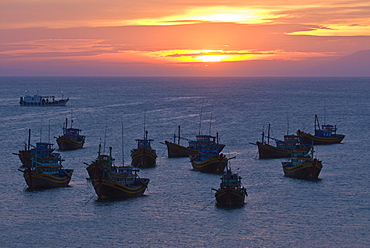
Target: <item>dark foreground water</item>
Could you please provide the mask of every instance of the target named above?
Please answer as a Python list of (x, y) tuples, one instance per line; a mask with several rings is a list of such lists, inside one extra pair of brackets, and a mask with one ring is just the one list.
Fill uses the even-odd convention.
[[(0, 152), (1, 156), (0, 173), (0, 242), (2, 247), (370, 247), (370, 155), (369, 151), (370, 95), (370, 78), (0, 78)], [(114, 202), (98, 202), (92, 186), (86, 179), (87, 175), (84, 162), (88, 163), (96, 158), (99, 143), (111, 146), (118, 166), (125, 157), (125, 164), (130, 164), (130, 150), (136, 146), (135, 139), (143, 137), (144, 123), (159, 157), (157, 168), (141, 170), (140, 175), (152, 179), (144, 197)], [(273, 136), (280, 139), (286, 132), (293, 133), (298, 129), (312, 133), (315, 113), (319, 115), (320, 121), (337, 125), (338, 132), (346, 135), (342, 144), (316, 147), (316, 156), (324, 163), (320, 181), (314, 182), (284, 178), (281, 166), (283, 159), (257, 160), (257, 147), (249, 143), (260, 139), (262, 129), (271, 123)], [(205, 134), (218, 132), (222, 143), (226, 144), (224, 151), (228, 157), (237, 156), (230, 161), (232, 169), (242, 176), (249, 195), (245, 206), (237, 209), (223, 209), (215, 206), (214, 193), (210, 190), (219, 186), (219, 175), (204, 174), (193, 171), (188, 158), (168, 159), (163, 141), (172, 139), (178, 125), (182, 125), (183, 137), (192, 138), (200, 131)], [(64, 166), (75, 170), (70, 187), (28, 192), (22, 174), (17, 170), (20, 165), (18, 157), (12, 154), (23, 148), (27, 140), (28, 129), (32, 129), (32, 143), (42, 140), (56, 144), (54, 137), (61, 134), (65, 118), (74, 118), (74, 127), (81, 128), (87, 137), (84, 149), (60, 153), (65, 160)], [(18, 101), (27, 89), (31, 94), (56, 95), (59, 99), (61, 90), (71, 101), (64, 107), (20, 107)], [(122, 143), (122, 123), (124, 141)]]

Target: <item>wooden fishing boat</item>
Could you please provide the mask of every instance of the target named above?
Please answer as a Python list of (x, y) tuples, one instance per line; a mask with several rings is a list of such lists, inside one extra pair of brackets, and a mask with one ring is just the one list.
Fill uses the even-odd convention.
[(45, 142), (38, 142), (37, 141), (36, 146), (31, 145), (30, 141), (31, 137), (31, 129), (29, 129), (28, 140), (28, 144), (26, 144), (23, 150), (19, 150), (18, 154), (17, 152), (12, 154), (17, 155), (22, 163), (22, 166), (27, 167), (31, 167), (33, 162), (32, 159), (36, 159), (37, 162), (41, 163), (45, 163), (45, 161), (47, 161), (57, 159), (60, 157), (60, 154), (54, 152), (53, 144)]
[(167, 147), (168, 154), (168, 158), (175, 158), (184, 157), (188, 157), (191, 155), (199, 154), (197, 153), (200, 151), (193, 149), (191, 149), (187, 147), (181, 146), (180, 144), (167, 141), (165, 141), (165, 143)]
[(80, 134), (81, 130), (72, 127), (72, 122), (74, 121), (71, 121), (71, 125), (69, 129), (68, 126), (68, 119), (66, 119), (66, 122), (64, 127), (63, 128), (63, 135), (59, 136), (56, 140), (60, 150), (73, 150), (82, 148), (85, 142), (85, 136), (81, 135)]
[(312, 148), (310, 153), (302, 151), (294, 151), (290, 159), (290, 161), (286, 162), (282, 162), (283, 171), (285, 176), (293, 178), (311, 180), (317, 180), (322, 168), (322, 162), (313, 157), (314, 152)]
[(202, 149), (197, 155), (191, 155), (190, 157), (190, 161), (194, 170), (206, 173), (214, 173), (219, 174), (223, 173), (228, 163), (228, 158), (223, 154), (213, 150)]
[(242, 185), (241, 180), (242, 178), (236, 173), (232, 173), (231, 168), (227, 167), (226, 173), (221, 177), (221, 181), (219, 189), (211, 189), (216, 191), (215, 195), (218, 206), (227, 207), (236, 207), (244, 205), (245, 201), (245, 196), (248, 196), (246, 189)]
[(102, 154), (101, 151), (101, 145), (99, 144), (98, 156), (95, 161), (94, 161), (90, 164), (85, 163), (87, 166), (86, 170), (87, 170), (90, 179), (97, 178), (100, 176), (101, 176), (103, 170), (109, 168), (111, 168), (115, 159), (113, 158), (111, 152), (111, 148), (109, 154)]
[[(225, 146), (224, 144), (219, 144), (218, 140), (218, 134), (215, 135), (217, 136), (205, 135), (196, 135), (196, 140), (191, 140), (180, 136), (180, 126), (178, 126), (178, 134), (174, 136), (174, 140), (173, 142), (165, 141), (166, 147), (167, 145), (168, 156), (169, 158), (184, 157), (189, 157), (190, 155), (194, 155), (198, 154), (201, 147), (206, 146), (213, 146), (213, 149), (217, 151), (217, 152), (221, 152)], [(187, 140), (189, 144), (188, 145), (187, 147), (180, 145), (180, 140), (182, 139)]]
[(324, 125), (320, 126), (319, 121), (317, 115), (315, 115), (315, 119), (314, 130), (315, 134), (313, 135), (299, 130), (297, 131), (297, 135), (299, 136), (301, 141), (306, 144), (319, 145), (335, 144), (339, 143), (344, 139), (345, 135), (341, 134), (337, 134), (337, 127), (332, 125)]
[(142, 196), (147, 188), (148, 184), (150, 180), (146, 178), (140, 178), (137, 174), (139, 170), (131, 166), (114, 166), (112, 162), (115, 160), (112, 157), (112, 148), (110, 147), (109, 155), (101, 155), (99, 146), (99, 152), (98, 159), (91, 164), (87, 169), (92, 180), (92, 184), (97, 195), (99, 199), (122, 199), (135, 197)]
[(64, 187), (68, 186), (71, 179), (73, 173), (73, 169), (64, 169), (62, 165), (62, 160), (59, 156), (58, 158), (49, 159), (42, 162), (37, 162), (35, 158), (32, 159), (32, 166), (27, 168), (23, 170), (17, 169), (22, 172), (26, 182), (29, 188), (33, 189), (50, 188)]
[[(311, 145), (307, 144), (303, 144), (300, 140), (300, 137), (296, 135), (284, 135), (284, 140), (280, 140), (270, 137), (270, 123), (268, 129), (267, 142), (265, 139), (265, 135), (263, 131), (262, 136), (262, 142), (257, 141), (255, 144), (258, 148), (259, 158), (261, 159), (282, 158), (287, 157), (291, 157), (293, 150), (301, 150), (307, 153), (311, 149)], [(270, 145), (270, 139), (274, 140), (276, 143), (276, 146)]]
[(19, 102), (21, 106), (64, 106), (69, 100), (69, 98), (63, 98), (63, 94), (62, 97), (62, 98), (58, 100), (56, 100), (55, 96), (47, 96), (35, 95), (33, 96), (26, 94), (26, 96), (20, 97), (20, 102)]
[(131, 165), (138, 168), (149, 168), (154, 167), (156, 166), (156, 162), (157, 156), (156, 151), (151, 147), (151, 143), (152, 139), (148, 139), (148, 131), (145, 131), (144, 138), (142, 139), (136, 139), (137, 143), (137, 148), (131, 150), (131, 156), (132, 160)]
[(129, 166), (119, 166), (110, 171), (108, 170), (103, 170), (104, 177), (100, 177), (92, 179), (92, 183), (96, 193), (100, 199), (122, 199), (142, 196), (147, 188), (149, 183), (150, 179), (146, 178), (142, 178), (138, 177), (137, 173), (139, 170), (133, 167)]

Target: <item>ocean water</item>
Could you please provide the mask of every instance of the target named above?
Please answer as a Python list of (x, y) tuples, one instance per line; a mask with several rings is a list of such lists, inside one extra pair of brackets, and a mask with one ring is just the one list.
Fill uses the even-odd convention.
[[(152, 78), (18, 77), (1, 77), (0, 82), (0, 155), (0, 241), (1, 247), (370, 247), (370, 156), (368, 143), (370, 116), (370, 78)], [(151, 179), (148, 190), (143, 197), (119, 201), (99, 202), (91, 184), (87, 179), (86, 164), (96, 159), (99, 143), (106, 152), (111, 145), (117, 165), (130, 163), (130, 150), (136, 146), (135, 139), (143, 137), (145, 127), (158, 154), (158, 167), (140, 170), (140, 175)], [(319, 181), (304, 181), (284, 177), (281, 162), (287, 159), (259, 160), (256, 146), (249, 144), (261, 139), (261, 133), (270, 122), (273, 137), (280, 139), (287, 133), (294, 133), (299, 129), (313, 133), (315, 113), (322, 123), (337, 125), (338, 132), (347, 135), (341, 144), (315, 147), (317, 158), (324, 162)], [(225, 146), (224, 153), (229, 157), (237, 156), (229, 162), (232, 170), (239, 173), (248, 192), (247, 202), (241, 209), (216, 208), (213, 188), (219, 188), (220, 176), (192, 171), (188, 158), (169, 159), (163, 141), (171, 139), (181, 124), (182, 136), (191, 139), (198, 133), (218, 135)], [(73, 126), (82, 129), (82, 134), (87, 135), (84, 149), (72, 151), (59, 151), (64, 159), (63, 167), (75, 170), (69, 187), (36, 191), (28, 191), (21, 172), (17, 170), (21, 164), (15, 153), (22, 149), (27, 141), (28, 129), (32, 130), (31, 142), (49, 141), (57, 146), (54, 137), (61, 134), (65, 118), (74, 120)], [(63, 96), (71, 98), (66, 107), (20, 107), (18, 101), (25, 91), (34, 94)]]

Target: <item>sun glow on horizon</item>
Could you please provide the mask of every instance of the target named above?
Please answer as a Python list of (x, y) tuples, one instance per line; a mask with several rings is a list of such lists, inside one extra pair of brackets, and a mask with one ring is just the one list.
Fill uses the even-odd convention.
[(165, 50), (163, 51), (149, 52), (145, 54), (150, 57), (155, 58), (162, 60), (176, 62), (183, 62), (194, 63), (205, 62), (209, 63), (219, 62), (242, 61), (250, 60), (260, 58), (271, 56), (271, 53), (267, 52), (256, 52), (244, 50), (239, 51), (231, 50), (226, 51), (222, 50)]

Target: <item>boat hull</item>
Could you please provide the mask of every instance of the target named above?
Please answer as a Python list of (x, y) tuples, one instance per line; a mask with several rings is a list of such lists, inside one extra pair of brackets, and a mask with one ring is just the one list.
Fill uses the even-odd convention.
[(227, 188), (225, 189), (221, 189), (217, 190), (215, 194), (216, 200), (218, 206), (227, 207), (235, 207), (244, 205), (245, 203), (246, 190), (244, 188), (239, 190), (231, 188)]
[[(35, 155), (28, 151), (26, 151), (22, 150), (21, 152), (20, 150), (18, 154), (17, 154), (21, 162), (23, 167), (31, 167), (32, 165), (32, 158), (36, 156)], [(56, 156), (42, 157), (36, 157), (38, 162), (42, 163), (44, 161), (50, 159), (54, 159), (58, 156), (59, 158), (59, 155), (56, 155)]]
[(168, 158), (188, 157), (191, 155), (195, 155), (199, 153), (199, 151), (197, 150), (188, 148), (168, 141), (165, 141), (165, 143), (167, 147), (168, 154)]
[(22, 100), (18, 103), (20, 103), (20, 106), (65, 106), (68, 101), (69, 101), (69, 98), (65, 99), (64, 99), (48, 102), (30, 102)]
[(199, 162), (194, 159), (191, 159), (191, 163), (193, 168), (193, 170), (202, 172), (207, 173), (215, 173), (219, 174), (223, 173), (228, 163), (228, 159), (225, 156), (221, 155), (219, 157), (208, 159), (209, 160), (199, 161)]
[[(258, 146), (259, 158), (262, 159), (281, 158), (287, 158), (291, 157), (292, 153), (293, 150), (285, 149), (278, 148), (271, 145), (262, 143), (260, 142), (256, 142), (257, 146)], [(306, 146), (302, 144), (299, 150), (306, 151), (308, 152), (310, 150), (311, 146)]]
[(73, 175), (73, 170), (69, 169), (64, 170), (68, 173), (50, 175), (45, 173), (35, 171), (30, 169), (27, 169), (23, 171), (23, 175), (27, 184), (29, 188), (35, 189), (42, 188), (49, 188), (66, 187), (68, 186), (71, 179), (72, 173)]
[(131, 164), (133, 167), (142, 168), (151, 168), (156, 166), (156, 160), (157, 156), (155, 152), (153, 151), (149, 151), (145, 149), (135, 149), (131, 154), (132, 160)]
[(84, 142), (85, 144), (84, 140), (80, 141), (73, 140), (65, 137), (63, 136), (59, 136), (56, 140), (60, 150), (74, 150), (83, 148)]
[(87, 167), (86, 168), (87, 171), (90, 179), (95, 179), (102, 175), (103, 169), (108, 167), (108, 163), (106, 162), (107, 163), (95, 161), (92, 164)]
[(285, 177), (289, 177), (299, 179), (313, 180), (317, 180), (322, 168), (322, 165), (321, 161), (317, 160), (312, 160), (314, 161), (309, 161), (299, 164), (293, 166), (289, 166), (289, 162), (282, 162), (283, 169)]
[(93, 179), (92, 184), (99, 199), (121, 199), (137, 197), (142, 196), (144, 193), (150, 180), (142, 178), (135, 181), (135, 184), (128, 185), (124, 185), (120, 183), (107, 179)]
[(333, 134), (331, 138), (328, 138), (315, 136), (311, 134), (303, 132), (299, 132), (301, 133), (299, 134), (301, 142), (305, 144), (322, 145), (335, 144), (342, 143), (340, 142), (344, 139), (345, 135), (339, 134)]

